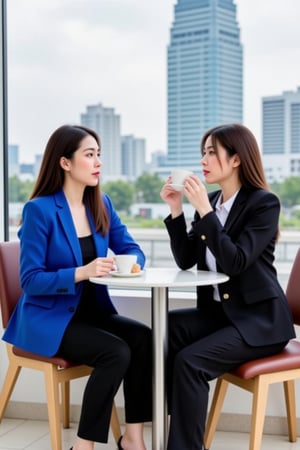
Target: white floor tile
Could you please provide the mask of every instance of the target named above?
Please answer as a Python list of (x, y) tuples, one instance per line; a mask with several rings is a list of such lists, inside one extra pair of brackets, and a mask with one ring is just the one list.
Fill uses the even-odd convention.
[[(0, 425), (0, 450), (51, 450), (48, 422), (40, 421), (4, 419)], [(215, 436), (210, 450), (248, 450), (249, 442), (249, 435), (246, 433), (217, 432)], [(287, 436), (264, 435), (261, 450), (300, 450), (300, 439), (295, 443), (289, 443)], [(63, 450), (68, 450), (73, 444), (76, 438), (77, 424), (71, 423), (71, 429), (63, 430), (62, 434), (63, 444)], [(108, 444), (95, 444), (95, 450), (116, 450), (116, 445), (111, 434)], [(151, 427), (145, 427), (145, 438), (147, 445), (147, 449), (151, 450)]]

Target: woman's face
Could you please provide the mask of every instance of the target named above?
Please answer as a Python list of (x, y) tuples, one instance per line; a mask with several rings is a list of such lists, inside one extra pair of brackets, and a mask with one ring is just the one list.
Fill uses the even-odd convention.
[(211, 136), (208, 136), (203, 149), (203, 154), (201, 162), (204, 176), (206, 183), (211, 184), (218, 184), (222, 185), (224, 182), (229, 181), (238, 174), (237, 169), (240, 164), (240, 160), (238, 155), (236, 154), (230, 157), (224, 147), (217, 143), (217, 148), (214, 147)]
[(80, 146), (73, 154), (72, 158), (70, 159), (63, 157), (61, 159), (61, 166), (65, 171), (65, 175), (73, 182), (86, 186), (95, 186), (99, 183), (100, 169), (102, 165), (100, 157), (100, 150), (95, 138), (89, 135), (82, 139)]

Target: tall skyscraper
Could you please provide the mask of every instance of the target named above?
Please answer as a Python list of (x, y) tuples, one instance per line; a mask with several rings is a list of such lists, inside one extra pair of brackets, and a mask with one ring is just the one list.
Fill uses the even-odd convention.
[(99, 134), (101, 141), (101, 159), (103, 163), (102, 180), (106, 181), (121, 176), (121, 143), (120, 120), (120, 115), (116, 114), (113, 108), (106, 108), (100, 103), (96, 105), (87, 106), (86, 112), (81, 114), (81, 124), (91, 128)]
[(286, 177), (293, 176), (300, 176), (300, 86), (296, 92), (290, 91), (283, 92), (282, 95), (263, 97), (262, 102), (262, 120), (263, 124), (262, 145), (263, 160), (266, 173), (269, 183), (276, 182), (282, 182)]
[(241, 123), (243, 119), (243, 50), (240, 41), (240, 31), (236, 17), (236, 6), (232, 0), (177, 0), (174, 10), (175, 16), (170, 35), (170, 42), (168, 49), (168, 151), (167, 165), (172, 166), (184, 166), (194, 170), (199, 167), (201, 137), (208, 128), (222, 123), (235, 122)]
[(146, 150), (145, 139), (141, 138), (137, 138), (132, 135), (126, 135), (121, 137), (121, 151), (122, 171), (122, 175), (126, 176), (128, 180), (133, 181), (138, 177), (145, 171), (146, 161)]

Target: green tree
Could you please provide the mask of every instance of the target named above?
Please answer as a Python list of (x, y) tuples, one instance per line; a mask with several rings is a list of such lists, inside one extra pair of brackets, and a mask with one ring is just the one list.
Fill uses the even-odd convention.
[(145, 173), (138, 177), (135, 184), (136, 191), (138, 199), (139, 199), (147, 203), (161, 203), (160, 191), (163, 185), (164, 181), (161, 177), (156, 174)]
[(272, 192), (279, 196), (280, 191), (281, 183), (277, 182), (272, 182), (274, 183), (269, 184), (269, 187)]
[(36, 182), (27, 180), (23, 182), (21, 187), (20, 190), (20, 197), (22, 202), (26, 202), (29, 198), (33, 190), (33, 188), (35, 183)]
[(9, 195), (8, 193), (9, 198), (9, 202), (19, 202), (19, 198), (20, 182), (19, 178), (16, 176), (14, 176), (9, 179)]
[(122, 212), (129, 213), (130, 211), (130, 206), (134, 203), (135, 190), (134, 186), (130, 183), (119, 180), (120, 181), (113, 181), (105, 183), (102, 187), (102, 191), (108, 194), (113, 202), (114, 206), (118, 212)]
[(9, 202), (19, 202), (23, 203), (27, 201), (33, 189), (33, 186), (34, 182), (28, 180), (24, 181), (22, 181), (16, 176), (14, 176), (9, 178)]
[(282, 203), (285, 207), (289, 207), (295, 205), (300, 204), (300, 177), (289, 177), (284, 180), (284, 182), (279, 185), (278, 186), (278, 195)]

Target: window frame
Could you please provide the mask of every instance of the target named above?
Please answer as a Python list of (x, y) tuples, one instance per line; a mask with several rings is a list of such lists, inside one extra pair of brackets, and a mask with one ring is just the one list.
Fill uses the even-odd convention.
[(6, 0), (1, 0), (0, 9), (0, 43), (1, 47), (0, 70), (0, 79), (1, 84), (0, 93), (0, 170), (0, 178), (2, 181), (0, 184), (0, 211), (3, 211), (0, 215), (0, 240), (8, 240), (9, 238), (8, 191), (8, 122), (7, 93), (7, 17)]

